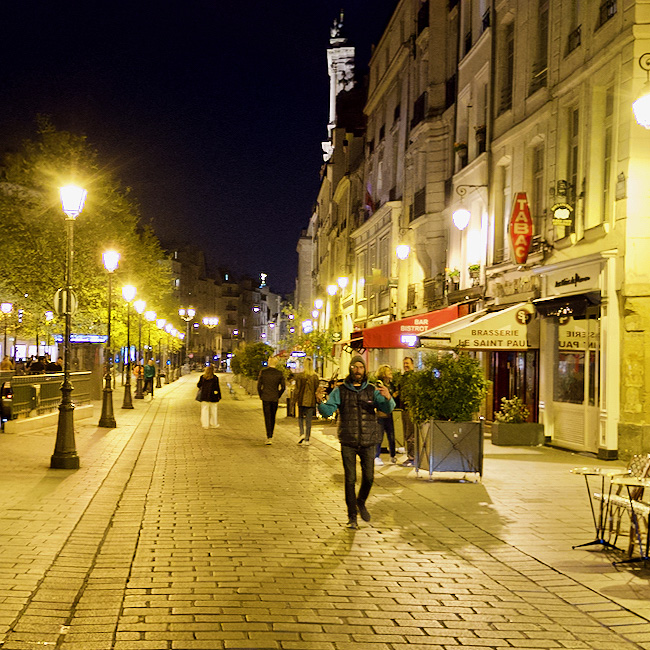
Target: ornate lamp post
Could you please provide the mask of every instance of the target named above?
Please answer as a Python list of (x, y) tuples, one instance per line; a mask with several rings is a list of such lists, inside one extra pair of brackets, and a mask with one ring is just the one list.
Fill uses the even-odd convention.
[(61, 188), (60, 193), (63, 211), (66, 215), (66, 241), (67, 241), (63, 311), (65, 316), (64, 355), (64, 380), (61, 386), (62, 399), (60, 404), (55, 449), (51, 459), (51, 468), (58, 469), (79, 469), (79, 458), (77, 454), (74, 433), (74, 405), (71, 399), (73, 387), (70, 380), (70, 338), (74, 296), (72, 290), (73, 238), (73, 228), (75, 219), (83, 209), (87, 193), (85, 189), (70, 185)]
[(214, 351), (212, 347), (213, 342), (212, 331), (219, 323), (219, 317), (204, 317), (202, 320), (203, 325), (209, 329), (211, 334), (210, 347), (210, 362), (212, 365), (214, 355)]
[[(50, 347), (50, 324), (54, 317), (54, 313), (51, 311), (46, 311), (44, 315), (46, 324), (46, 346), (49, 350)], [(51, 350), (48, 351), (51, 355)]]
[(165, 384), (169, 384), (172, 380), (169, 375), (172, 373), (172, 366), (170, 357), (171, 345), (171, 334), (173, 327), (171, 323), (166, 323), (164, 329), (167, 334), (167, 344), (166, 365), (165, 380)]
[(165, 319), (159, 318), (161, 319), (156, 319), (156, 325), (161, 331), (158, 342), (158, 371), (156, 381), (156, 388), (161, 388), (161, 380), (162, 358), (161, 346), (162, 338), (162, 332), (164, 329), (166, 323)]
[(189, 357), (190, 335), (190, 323), (193, 319), (196, 313), (195, 309), (192, 306), (187, 309), (181, 307), (178, 312), (180, 317), (186, 322), (187, 329), (186, 331), (185, 354), (187, 358), (187, 362), (189, 367)]
[(0, 304), (0, 310), (2, 311), (4, 323), (4, 337), (3, 354), (9, 356), (7, 350), (7, 320), (9, 315), (13, 309), (13, 304), (9, 302), (4, 302)]
[(131, 373), (130, 350), (130, 305), (135, 296), (137, 291), (135, 287), (131, 285), (127, 285), (123, 287), (122, 292), (123, 297), (127, 304), (127, 349), (125, 358), (126, 364), (126, 377), (123, 403), (122, 405), (122, 409), (133, 409), (131, 390)]
[(138, 300), (133, 303), (134, 308), (138, 314), (138, 346), (137, 350), (136, 361), (138, 368), (138, 374), (136, 378), (136, 388), (135, 399), (144, 399), (143, 387), (144, 383), (144, 379), (141, 368), (143, 356), (142, 353), (142, 315), (146, 307), (146, 302), (143, 300)]
[[(153, 355), (151, 343), (151, 334), (152, 324), (156, 319), (156, 312), (151, 310), (144, 311), (144, 318), (149, 322), (148, 331), (148, 342), (147, 347), (149, 354)], [(149, 359), (153, 358), (151, 355)]]
[(98, 426), (106, 428), (116, 428), (116, 422), (114, 417), (112, 393), (112, 360), (111, 337), (112, 284), (112, 275), (119, 265), (120, 255), (118, 252), (111, 250), (103, 253), (103, 263), (108, 275), (107, 325), (107, 338), (105, 366), (104, 384), (102, 406), (102, 410)]

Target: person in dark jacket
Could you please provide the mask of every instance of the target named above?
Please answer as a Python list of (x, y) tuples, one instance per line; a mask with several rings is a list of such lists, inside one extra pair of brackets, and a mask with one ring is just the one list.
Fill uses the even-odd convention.
[(276, 368), (277, 362), (277, 357), (271, 357), (268, 361), (268, 367), (262, 369), (259, 375), (257, 385), (258, 395), (262, 401), (266, 432), (266, 445), (272, 444), (272, 439), (274, 430), (276, 414), (279, 400), (286, 387), (284, 375), (281, 371)]
[(313, 363), (311, 359), (305, 359), (303, 372), (296, 376), (296, 382), (294, 392), (294, 400), (298, 407), (298, 419), (300, 435), (298, 444), (304, 447), (310, 446), (310, 437), (312, 421), (315, 414), (316, 400), (316, 393), (319, 387), (320, 380), (313, 368)]
[[(322, 402), (323, 394), (319, 392), (319, 412), (325, 417), (330, 417), (334, 412), (339, 411), (338, 432), (345, 478), (345, 497), (348, 514), (348, 528), (358, 529), (357, 510), (364, 521), (370, 521), (371, 517), (366, 507), (366, 502), (371, 489), (374, 477), (374, 461), (377, 444), (381, 442), (381, 433), (377, 423), (376, 409), (390, 415), (396, 404), (386, 386), (376, 387), (368, 382), (365, 362), (361, 356), (353, 356), (350, 363), (349, 374), (341, 386), (334, 388), (329, 395), (326, 402)], [(358, 454), (361, 465), (361, 483), (358, 494), (355, 494), (356, 472), (356, 458)]]
[(201, 424), (204, 429), (219, 427), (218, 420), (217, 404), (221, 399), (221, 394), (219, 380), (215, 374), (212, 365), (206, 367), (196, 386), (200, 389), (196, 399), (201, 402)]

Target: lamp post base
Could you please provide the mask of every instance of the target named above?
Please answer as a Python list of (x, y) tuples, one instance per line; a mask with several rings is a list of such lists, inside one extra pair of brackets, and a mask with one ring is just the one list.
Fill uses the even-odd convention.
[(125, 385), (124, 397), (121, 409), (133, 409), (134, 407), (132, 402), (131, 385), (129, 381)]
[(116, 421), (114, 416), (112, 394), (111, 379), (110, 374), (107, 374), (105, 378), (105, 386), (103, 391), (102, 410), (98, 426), (104, 428), (116, 428)]
[(136, 379), (136, 389), (135, 396), (134, 394), (135, 399), (144, 399), (143, 386), (144, 381), (142, 377), (138, 376)]
[(74, 432), (74, 405), (71, 400), (72, 385), (66, 377), (61, 387), (62, 400), (59, 406), (59, 414), (55, 450), (51, 458), (50, 468), (54, 469), (78, 469), (80, 465), (79, 458), (76, 451)]
[(160, 373), (158, 373), (156, 377), (156, 383), (155, 387), (157, 388), (161, 388), (162, 386), (162, 382)]

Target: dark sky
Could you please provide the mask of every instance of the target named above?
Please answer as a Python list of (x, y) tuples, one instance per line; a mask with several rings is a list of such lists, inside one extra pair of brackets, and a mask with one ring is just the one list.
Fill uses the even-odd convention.
[(297, 258), (295, 250), (301, 227), (306, 227), (317, 192), (322, 159), (320, 142), (325, 139), (328, 116), (328, 84), (326, 57), (330, 26), (342, 7), (346, 12), (345, 33), (357, 48), (357, 68), (365, 72), (372, 42), (377, 43), (398, 0), (291, 0), (244, 2), (226, 0), (174, 2), (100, 1), (49, 2), (19, 0), (5, 2), (0, 16), (0, 148), (15, 146), (17, 140), (34, 134), (36, 114), (50, 115), (56, 127), (85, 135), (99, 151), (101, 160), (115, 169), (123, 184), (131, 187), (146, 220), (151, 220), (160, 239), (197, 244), (205, 250), (209, 264), (229, 267), (235, 274), (268, 272), (271, 289), (284, 293), (293, 289)]

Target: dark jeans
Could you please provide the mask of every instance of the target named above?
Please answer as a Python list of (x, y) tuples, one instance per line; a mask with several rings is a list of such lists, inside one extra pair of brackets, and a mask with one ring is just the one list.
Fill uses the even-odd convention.
[(263, 401), (263, 410), (266, 430), (266, 434), (267, 438), (272, 438), (275, 424), (275, 419), (278, 406), (278, 401)]
[[(357, 520), (357, 500), (363, 504), (367, 499), (373, 483), (374, 475), (374, 469), (375, 445), (357, 448), (341, 445), (341, 452), (344, 470), (345, 490), (345, 497), (348, 514), (348, 518)], [(356, 457), (358, 454), (361, 464), (361, 482), (358, 497), (355, 494), (356, 472)]]
[(402, 412), (402, 420), (404, 439), (408, 458), (412, 461), (415, 457), (415, 429), (414, 424), (407, 410), (405, 408)]
[(310, 436), (312, 421), (315, 414), (315, 407), (298, 406), (298, 417), (300, 436), (302, 438), (306, 441), (310, 441)]
[(144, 382), (144, 393), (149, 392), (153, 397), (154, 391), (154, 377), (148, 378), (145, 377)]
[[(377, 417), (377, 420), (379, 428), (382, 432), (382, 437), (385, 432), (388, 441), (390, 456), (395, 457), (396, 453), (395, 434), (393, 417), (391, 413), (388, 417)], [(382, 441), (379, 441), (376, 452), (376, 457), (380, 457)]]

